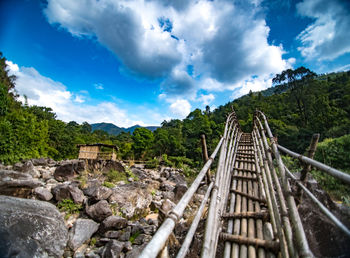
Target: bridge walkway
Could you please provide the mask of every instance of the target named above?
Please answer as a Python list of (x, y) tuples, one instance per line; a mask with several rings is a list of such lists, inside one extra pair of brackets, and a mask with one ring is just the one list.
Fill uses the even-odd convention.
[[(270, 216), (267, 207), (264, 189), (262, 183), (260, 171), (257, 167), (256, 152), (251, 134), (244, 133), (240, 139), (236, 154), (235, 164), (231, 181), (230, 196), (226, 205), (227, 212), (223, 212), (222, 219), (227, 221), (225, 228), (220, 234), (220, 240), (225, 241), (224, 253), (224, 257), (265, 257), (269, 253), (269, 257), (278, 251), (278, 241), (272, 242), (273, 237), (272, 228), (269, 220)], [(264, 225), (266, 233), (264, 237)]]

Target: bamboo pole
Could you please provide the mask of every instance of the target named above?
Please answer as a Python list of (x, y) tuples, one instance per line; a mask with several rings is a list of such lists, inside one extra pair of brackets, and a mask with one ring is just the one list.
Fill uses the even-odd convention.
[(284, 165), (278, 150), (277, 145), (272, 134), (267, 121), (266, 117), (263, 113), (259, 111), (259, 113), (262, 117), (264, 121), (265, 128), (270, 139), (273, 153), (277, 162), (282, 181), (282, 186), (286, 194), (287, 203), (289, 210), (289, 216), (292, 222), (294, 233), (295, 231), (295, 238), (298, 249), (299, 256), (304, 257), (314, 257), (309, 247), (305, 234), (296, 206), (295, 201), (293, 197), (290, 193), (290, 188), (289, 183), (285, 174), (285, 170)]

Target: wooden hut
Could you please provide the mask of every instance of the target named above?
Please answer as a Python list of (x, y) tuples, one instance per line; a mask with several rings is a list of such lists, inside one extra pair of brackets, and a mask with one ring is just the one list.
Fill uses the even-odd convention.
[(118, 146), (113, 145), (97, 143), (95, 144), (85, 144), (77, 145), (78, 148), (79, 146), (79, 159), (87, 159), (106, 160), (116, 160), (116, 151), (118, 150)]

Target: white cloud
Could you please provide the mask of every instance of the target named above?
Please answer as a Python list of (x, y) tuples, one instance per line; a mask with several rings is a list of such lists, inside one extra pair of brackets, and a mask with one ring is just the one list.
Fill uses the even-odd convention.
[(330, 1), (328, 0), (305, 0), (297, 5), (297, 10), (300, 15), (315, 19), (315, 22), (314, 22), (298, 35), (297, 39), (301, 42), (302, 46), (298, 48), (302, 55), (308, 59), (317, 58), (320, 60), (332, 60), (346, 53), (350, 53), (350, 5), (349, 1), (335, 0)]
[(74, 101), (78, 103), (84, 103), (85, 101), (84, 96), (78, 95), (76, 95)]
[[(200, 0), (196, 1), (179, 0), (175, 1), (165, 0), (105, 0), (101, 1), (87, 0), (76, 1), (64, 0), (49, 0), (44, 12), (50, 24), (56, 24), (78, 37), (90, 37), (95, 39), (114, 53), (129, 73), (143, 78), (158, 79), (162, 80), (161, 86), (164, 94), (178, 98), (194, 99), (198, 90), (203, 89), (214, 91), (232, 90), (238, 87), (240, 82), (248, 80), (254, 76), (266, 79), (272, 74), (278, 73), (289, 67), (290, 63), (282, 58), (284, 52), (282, 46), (270, 45), (267, 40), (269, 32), (269, 28), (263, 18), (259, 0), (234, 2), (226, 0), (216, 1)], [(192, 71), (188, 73), (189, 65)]]
[(170, 105), (170, 110), (172, 114), (180, 118), (184, 118), (190, 113), (191, 109), (191, 105), (187, 100), (183, 99), (178, 99)]
[(136, 124), (143, 125), (156, 125), (161, 123), (164, 119), (168, 119), (168, 116), (164, 116), (155, 113), (147, 109), (142, 109), (148, 114), (152, 115), (149, 121), (145, 121), (144, 113), (140, 115), (135, 115), (129, 114), (127, 110), (119, 107), (114, 103), (105, 101), (101, 102), (96, 105), (90, 105), (85, 102), (85, 97), (68, 91), (66, 86), (60, 83), (42, 75), (34, 68), (20, 67), (16, 64), (10, 61), (5, 61), (9, 68), (9, 74), (17, 76), (16, 83), (16, 89), (20, 95), (26, 95), (28, 100), (28, 105), (35, 105), (49, 107), (57, 114), (57, 118), (67, 122), (70, 121), (75, 121), (79, 123), (86, 121), (90, 123), (105, 122), (109, 122), (122, 127), (128, 127)]
[(95, 83), (94, 85), (97, 90), (103, 90), (104, 89), (103, 84), (99, 83)]
[(272, 86), (272, 77), (269, 78), (254, 78), (244, 81), (241, 82), (242, 87), (239, 87), (232, 93), (231, 98), (233, 100), (242, 96), (249, 93), (250, 91), (255, 92), (264, 90)]
[(212, 94), (204, 95), (206, 94), (200, 94), (198, 98), (197, 97), (197, 101), (202, 102), (203, 105), (206, 106), (213, 102), (215, 98), (216, 97)]

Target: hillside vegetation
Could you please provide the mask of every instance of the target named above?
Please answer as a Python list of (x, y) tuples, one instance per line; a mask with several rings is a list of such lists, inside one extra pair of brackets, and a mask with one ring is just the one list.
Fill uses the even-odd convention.
[[(167, 165), (181, 166), (185, 163), (193, 167), (201, 165), (202, 161), (200, 141), (200, 134), (206, 134), (209, 154), (213, 151), (223, 130), (226, 117), (233, 107), (237, 114), (243, 130), (247, 132), (251, 131), (254, 109), (262, 110), (267, 116), (273, 132), (278, 138), (280, 144), (298, 152), (304, 152), (313, 133), (321, 133), (321, 139), (333, 139), (350, 134), (350, 72), (318, 76), (307, 69), (301, 68), (285, 71), (274, 79), (276, 86), (265, 91), (255, 93), (251, 92), (247, 95), (219, 107), (212, 112), (208, 106), (204, 111), (198, 109), (194, 110), (183, 120), (174, 119), (169, 121), (165, 121), (153, 132), (145, 128), (135, 128), (134, 133), (122, 132), (117, 135), (111, 135), (101, 130), (93, 130), (92, 126), (87, 123), (79, 124), (74, 121), (67, 123), (57, 119), (55, 113), (49, 108), (29, 105), (19, 101), (15, 89), (15, 78), (8, 76), (5, 59), (1, 54), (0, 67), (0, 161), (7, 164), (16, 162), (25, 159), (41, 157), (50, 157), (56, 160), (77, 158), (78, 150), (75, 144), (92, 143), (101, 143), (114, 144), (119, 147), (119, 159), (139, 159), (148, 160), (150, 166), (157, 165), (158, 160), (153, 158), (160, 157)], [(344, 149), (347, 156), (349, 151)], [(332, 165), (338, 163), (333, 161)]]

